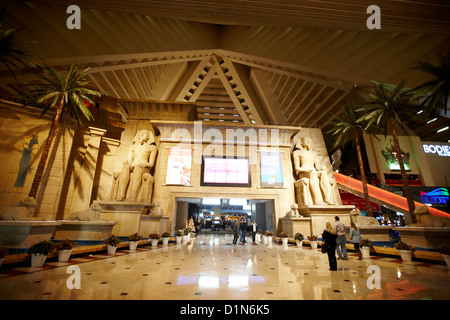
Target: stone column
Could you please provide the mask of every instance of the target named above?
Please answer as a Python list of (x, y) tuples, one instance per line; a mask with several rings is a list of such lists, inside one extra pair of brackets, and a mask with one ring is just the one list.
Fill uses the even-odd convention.
[(90, 139), (87, 148), (82, 167), (81, 167), (74, 192), (70, 213), (86, 211), (90, 205), (92, 191), (94, 178), (96, 170), (96, 165), (98, 158), (99, 149), (102, 138), (107, 130), (93, 127), (89, 127)]

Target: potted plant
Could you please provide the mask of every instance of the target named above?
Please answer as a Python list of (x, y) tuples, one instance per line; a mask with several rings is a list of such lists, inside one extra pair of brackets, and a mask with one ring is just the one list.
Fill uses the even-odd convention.
[(272, 232), (268, 230), (266, 230), (265, 233), (266, 238), (269, 245), (273, 244), (272, 243), (273, 236), (273, 232)]
[(1, 266), (5, 258), (8, 253), (9, 250), (7, 248), (1, 247), (0, 248), (0, 266)]
[(129, 247), (130, 251), (136, 251), (139, 242), (142, 238), (142, 236), (137, 233), (134, 234), (129, 236), (128, 239), (129, 243)]
[(162, 235), (163, 243), (164, 246), (167, 246), (169, 242), (170, 237), (170, 233), (166, 232), (165, 231)]
[(401, 258), (403, 262), (411, 262), (412, 260), (412, 252), (414, 251), (414, 247), (409, 245), (402, 241), (400, 241), (394, 245), (397, 250), (399, 251)]
[(151, 246), (153, 247), (157, 247), (160, 236), (159, 234), (155, 233), (151, 234), (150, 233), (149, 237), (151, 240)]
[(120, 244), (120, 239), (116, 236), (114, 235), (109, 236), (105, 241), (107, 248), (107, 250), (108, 254), (113, 255), (114, 255), (117, 249), (119, 242)]
[(372, 242), (368, 239), (363, 238), (360, 243), (360, 250), (363, 258), (368, 258), (370, 257), (370, 253), (371, 249), (373, 246)]
[(297, 247), (302, 247), (303, 239), (304, 241), (304, 236), (300, 233), (296, 233), (294, 237), (296, 242)]
[(54, 245), (50, 240), (45, 240), (36, 243), (29, 248), (28, 252), (30, 253), (31, 257), (31, 267), (41, 267), (43, 266), (48, 255), (49, 254), (54, 251), (55, 246)]
[(176, 244), (180, 244), (182, 240), (183, 235), (183, 231), (182, 230), (178, 230), (175, 234), (176, 242)]
[(58, 252), (58, 262), (66, 262), (68, 261), (74, 247), (78, 245), (78, 242), (69, 240), (70, 239), (66, 239), (56, 244), (56, 248)]
[(446, 263), (448, 268), (450, 268), (450, 247), (446, 245), (443, 245), (440, 249), (440, 253), (441, 253)]
[(313, 249), (317, 249), (318, 247), (318, 236), (314, 235), (310, 235), (312, 236), (308, 236), (308, 240), (310, 241), (311, 247)]
[(282, 241), (282, 245), (286, 247), (287, 245), (288, 247), (289, 234), (288, 234), (285, 232), (281, 232), (279, 235)]

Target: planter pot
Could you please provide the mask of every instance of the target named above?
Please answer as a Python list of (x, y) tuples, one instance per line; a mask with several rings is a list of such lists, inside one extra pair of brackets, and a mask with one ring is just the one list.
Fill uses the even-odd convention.
[(182, 236), (176, 236), (176, 244), (180, 244), (182, 241)]
[(151, 246), (153, 247), (157, 247), (158, 243), (158, 239), (151, 239)]
[(287, 247), (288, 245), (288, 240), (290, 239), (286, 238), (282, 238), (282, 245)]
[(408, 250), (398, 250), (400, 254), (401, 258), (403, 262), (411, 262), (412, 260), (412, 251)]
[(169, 241), (170, 238), (168, 237), (164, 237), (163, 240), (163, 245), (166, 246), (168, 245)]
[(442, 254), (443, 257), (446, 263), (448, 268), (450, 269), (450, 255), (444, 254)]
[(302, 247), (303, 241), (304, 240), (296, 240), (296, 243), (297, 247)]
[(273, 240), (273, 236), (266, 236), (268, 244), (271, 245)]
[(268, 240), (267, 241), (267, 236), (263, 235), (262, 236), (262, 242), (263, 244), (267, 244)]
[(136, 251), (139, 241), (129, 241), (129, 250), (132, 251)]
[(318, 247), (318, 241), (310, 241), (311, 247), (313, 249), (317, 249)]
[(261, 242), (261, 234), (258, 234), (258, 232), (255, 236), (255, 242)]
[(189, 236), (188, 235), (184, 235), (183, 238), (183, 243), (187, 244), (189, 241)]
[(47, 256), (48, 255), (36, 254), (31, 254), (31, 267), (43, 267), (43, 266), (45, 263)]
[(65, 250), (58, 250), (58, 262), (66, 262), (68, 261), (70, 256), (72, 252), (72, 249), (69, 249)]
[(117, 248), (117, 246), (107, 245), (107, 251), (108, 255), (115, 255)]
[(360, 250), (363, 258), (370, 258), (370, 247), (366, 246), (362, 246), (361, 248), (360, 246)]

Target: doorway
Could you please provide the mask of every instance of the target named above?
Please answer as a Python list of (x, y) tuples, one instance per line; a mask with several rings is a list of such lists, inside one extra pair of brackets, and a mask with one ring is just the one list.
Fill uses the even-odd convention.
[(251, 221), (255, 220), (259, 230), (263, 231), (268, 230), (274, 232), (274, 203), (273, 199), (263, 199), (227, 198), (208, 198), (176, 198), (175, 226), (175, 230), (185, 229), (190, 219), (193, 220), (196, 232), (201, 234), (216, 233), (231, 234), (233, 223), (237, 220), (246, 219), (250, 228)]

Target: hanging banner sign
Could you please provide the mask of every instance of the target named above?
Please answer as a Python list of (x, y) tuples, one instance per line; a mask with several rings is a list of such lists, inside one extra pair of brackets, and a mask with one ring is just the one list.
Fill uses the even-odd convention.
[(182, 148), (170, 148), (169, 153), (167, 169), (166, 178), (166, 184), (171, 185), (179, 185), (190, 186), (191, 172), (192, 153), (192, 149)]

